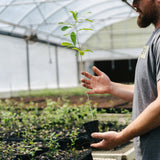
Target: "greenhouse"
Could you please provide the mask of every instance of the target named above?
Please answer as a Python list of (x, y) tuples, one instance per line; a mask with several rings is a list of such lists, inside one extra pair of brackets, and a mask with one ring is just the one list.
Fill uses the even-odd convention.
[[(132, 70), (132, 62), (134, 64), (142, 48), (153, 29), (152, 27), (143, 30), (138, 28), (136, 22), (137, 13), (130, 5), (131, 1), (127, 3), (120, 0), (101, 0), (97, 1), (89, 0), (87, 2), (83, 0), (7, 0), (1, 0), (0, 5), (0, 48), (1, 52), (0, 65), (1, 65), (0, 92), (6, 92), (24, 90), (29, 90), (49, 88), (54, 88), (73, 87), (78, 86), (80, 77), (79, 75), (80, 69), (92, 72), (92, 66), (96, 64), (103, 65), (104, 63), (110, 66), (110, 70), (114, 69), (116, 60), (121, 60), (125, 62), (128, 67), (128, 70)], [(80, 17), (91, 19), (94, 23), (85, 22), (79, 25), (80, 28), (93, 28), (92, 32), (88, 30), (79, 32), (79, 43), (81, 47), (93, 50), (94, 53), (86, 53), (82, 58), (82, 62), (80, 65), (80, 58), (75, 57), (75, 51), (61, 46), (62, 41), (69, 41), (69, 37), (63, 36), (64, 32), (61, 31), (61, 26), (57, 23), (62, 22), (68, 23), (73, 21), (70, 11), (77, 11)], [(71, 29), (65, 32), (71, 32)]]
[[(0, 159), (5, 160), (135, 160), (133, 144), (133, 140), (114, 148), (113, 150), (97, 150), (91, 147), (90, 144), (99, 140), (91, 137), (91, 133), (110, 131), (121, 132), (132, 120), (132, 101), (113, 96), (110, 93), (89, 95), (86, 88), (81, 86), (87, 86), (90, 82), (81, 79), (88, 76), (80, 74), (84, 71), (96, 76), (93, 70), (93, 66), (95, 66), (108, 75), (113, 82), (118, 82), (132, 85), (134, 81), (134, 77), (137, 60), (154, 29), (151, 25), (146, 28), (139, 28), (137, 24), (137, 18), (138, 14), (132, 4), (134, 0), (0, 0)], [(89, 86), (88, 89), (94, 89)]]

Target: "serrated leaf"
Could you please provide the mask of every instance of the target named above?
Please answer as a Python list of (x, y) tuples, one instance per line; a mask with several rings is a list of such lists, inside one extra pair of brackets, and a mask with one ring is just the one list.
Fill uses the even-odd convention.
[(68, 42), (62, 42), (62, 46), (72, 46), (72, 44)]
[(64, 26), (60, 29), (63, 31), (67, 31), (66, 30), (72, 27), (70, 26)]
[(70, 13), (72, 13), (73, 18), (77, 21), (78, 12), (75, 11), (74, 13), (74, 11), (70, 11)]
[(89, 22), (93, 23), (93, 21), (89, 19), (85, 19), (85, 21), (89, 21)]
[(70, 35), (70, 37), (74, 45), (75, 47), (76, 45), (76, 36), (75, 32), (72, 32)]
[(88, 28), (81, 28), (83, 29), (79, 29), (79, 31), (86, 30), (94, 31), (92, 30), (94, 29)]

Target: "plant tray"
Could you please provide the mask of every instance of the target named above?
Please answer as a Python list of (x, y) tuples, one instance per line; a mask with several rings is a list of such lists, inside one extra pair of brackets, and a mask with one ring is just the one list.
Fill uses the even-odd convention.
[(98, 150), (93, 150), (92, 152), (93, 160), (135, 160), (135, 158), (133, 144), (131, 141), (130, 143), (117, 148), (113, 150), (108, 151), (102, 150), (96, 151)]

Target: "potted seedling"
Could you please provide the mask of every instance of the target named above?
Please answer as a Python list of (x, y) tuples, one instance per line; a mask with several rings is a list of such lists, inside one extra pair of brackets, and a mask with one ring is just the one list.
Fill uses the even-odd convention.
[[(59, 22), (59, 25), (62, 25), (61, 30), (65, 32), (65, 31), (69, 31), (68, 32), (67, 34), (64, 34), (64, 36), (69, 36), (69, 41), (67, 42), (62, 42), (62, 46), (64, 46), (71, 49), (76, 51), (76, 56), (80, 56), (82, 63), (82, 56), (86, 53), (92, 53), (94, 52), (90, 49), (82, 49), (80, 44), (79, 41), (79, 33), (83, 31), (93, 31), (93, 29), (91, 28), (80, 28), (80, 24), (82, 24), (84, 22), (93, 23), (93, 21), (89, 19), (85, 18), (81, 18), (79, 17), (79, 13), (76, 11), (70, 11), (70, 12), (72, 15), (73, 19), (73, 23), (71, 23)], [(100, 131), (99, 130), (98, 126), (99, 124), (98, 120), (94, 120), (92, 121), (86, 122), (84, 125), (84, 127), (86, 130), (88, 134), (92, 141), (94, 140), (91, 137), (91, 133), (96, 132)], [(92, 108), (91, 105), (89, 98), (89, 95), (87, 94), (89, 105), (90, 103), (90, 109)], [(90, 12), (86, 13), (89, 14)]]

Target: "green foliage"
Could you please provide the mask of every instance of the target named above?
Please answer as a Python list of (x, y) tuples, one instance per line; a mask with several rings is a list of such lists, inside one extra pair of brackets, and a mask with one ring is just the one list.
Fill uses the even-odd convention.
[(76, 16), (78, 16), (78, 12), (77, 11), (73, 12), (75, 11), (70, 11), (70, 13), (72, 13), (74, 19), (76, 22), (78, 17)]
[(70, 26), (65, 26), (61, 28), (62, 31), (66, 31), (68, 29), (72, 27)]
[(72, 39), (73, 46), (76, 46), (76, 42), (77, 38), (76, 40), (77, 37), (75, 33), (76, 32), (72, 32), (70, 35), (71, 41)]
[[(6, 138), (12, 136), (17, 138), (21, 138), (25, 139), (21, 142), (11, 143), (6, 144), (2, 143), (0, 145), (0, 153), (4, 156), (4, 160), (8, 156), (12, 157), (12, 155), (19, 154), (29, 154), (34, 156), (36, 151), (37, 151), (42, 147), (48, 147), (51, 154), (58, 154), (58, 149), (59, 145), (57, 142), (60, 137), (66, 135), (66, 131), (68, 132), (68, 136), (70, 137), (72, 142), (71, 146), (73, 151), (75, 151), (73, 145), (74, 147), (77, 136), (79, 132), (77, 128), (83, 128), (83, 123), (92, 119), (92, 114), (96, 119), (96, 113), (97, 113), (96, 109), (90, 110), (89, 104), (87, 103), (83, 105), (71, 105), (69, 101), (63, 98), (63, 105), (60, 98), (57, 102), (49, 99), (46, 99), (47, 107), (39, 111), (37, 109), (37, 104), (33, 102), (29, 103), (27, 108), (23, 106), (19, 113), (19, 108), (22, 107), (21, 104), (9, 101), (1, 101), (0, 116), (0, 138)], [(36, 138), (40, 138), (42, 141), (41, 143), (37, 143)], [(12, 105), (15, 103), (17, 105)], [(7, 105), (7, 110), (6, 108)]]
[[(54, 152), (56, 154), (58, 154), (58, 146), (59, 148), (58, 138), (56, 138), (60, 135), (58, 134), (57, 134), (54, 132), (50, 135), (49, 142), (47, 143), (47, 147), (49, 147), (49, 150)], [(52, 153), (52, 154), (53, 154), (54, 153)]]
[[(2, 158), (7, 160), (7, 157), (14, 159), (14, 154), (31, 154), (33, 157), (35, 154), (35, 152), (40, 150), (40, 147), (49, 147), (49, 154), (53, 155), (58, 155), (58, 146), (59, 148), (58, 140), (61, 136), (62, 138), (67, 132), (67, 136), (71, 138), (71, 146), (70, 146), (72, 154), (74, 151), (76, 156), (76, 151), (74, 147), (79, 131), (83, 126), (84, 123), (88, 121), (93, 120), (92, 117), (96, 118), (97, 112), (96, 105), (91, 110), (89, 101), (82, 105), (72, 105), (64, 96), (63, 101), (59, 98), (58, 101), (53, 101), (50, 99), (46, 99), (47, 107), (39, 111), (38, 111), (36, 103), (32, 102), (28, 103), (28, 108), (24, 107), (24, 103), (19, 103), (12, 101), (7, 100), (0, 103), (1, 107), (0, 108), (0, 138), (5, 138), (1, 136), (7, 137), (11, 136), (25, 139), (21, 142), (16, 142), (11, 143), (1, 142), (0, 145), (0, 153)], [(120, 131), (123, 126), (117, 121), (107, 121), (104, 128), (104, 126), (100, 128), (101, 131), (114, 130), (116, 129)], [(42, 140), (41, 144), (36, 141), (36, 138), (40, 138)], [(127, 110), (121, 110), (126, 113), (127, 113)], [(128, 117), (128, 122), (125, 123), (127, 124), (130, 122)], [(127, 114), (124, 116), (128, 116)], [(21, 110), (18, 109), (21, 108)]]
[(33, 97), (40, 96), (85, 96), (86, 94), (85, 95), (86, 89), (83, 87), (75, 87), (73, 88), (68, 88), (52, 89), (37, 90), (33, 90), (29, 92), (25, 91), (18, 92), (17, 95), (17, 96), (21, 97), (19, 96), (24, 97), (29, 96)]
[(78, 155), (76, 150), (75, 147), (75, 143), (77, 139), (77, 137), (79, 133), (78, 128), (77, 128), (73, 130), (72, 131), (69, 136), (71, 140), (71, 146), (72, 152), (74, 155), (77, 160)]
[[(79, 17), (79, 13), (76, 11), (70, 11), (71, 15), (72, 13), (73, 23), (69, 23), (61, 22), (57, 23), (60, 25), (64, 25), (61, 28), (62, 31), (65, 31), (70, 30), (70, 32), (66, 34), (63, 35), (66, 36), (70, 36), (70, 41), (72, 42), (62, 42), (62, 46), (64, 46), (68, 48), (72, 48), (72, 49), (77, 51), (79, 55), (83, 56), (86, 52), (90, 52), (93, 53), (93, 51), (89, 49), (82, 50), (80, 45), (79, 42), (79, 32), (82, 31), (93, 31), (93, 29), (91, 28), (78, 28), (79, 24), (83, 23), (84, 22), (93, 23), (93, 21), (89, 19), (82, 19)], [(91, 12), (86, 13), (88, 14)]]
[(69, 136), (70, 136), (71, 142), (72, 142), (71, 145), (73, 148), (75, 145), (75, 143), (77, 139), (78, 133), (79, 135), (78, 128), (77, 128), (73, 130), (72, 131)]

